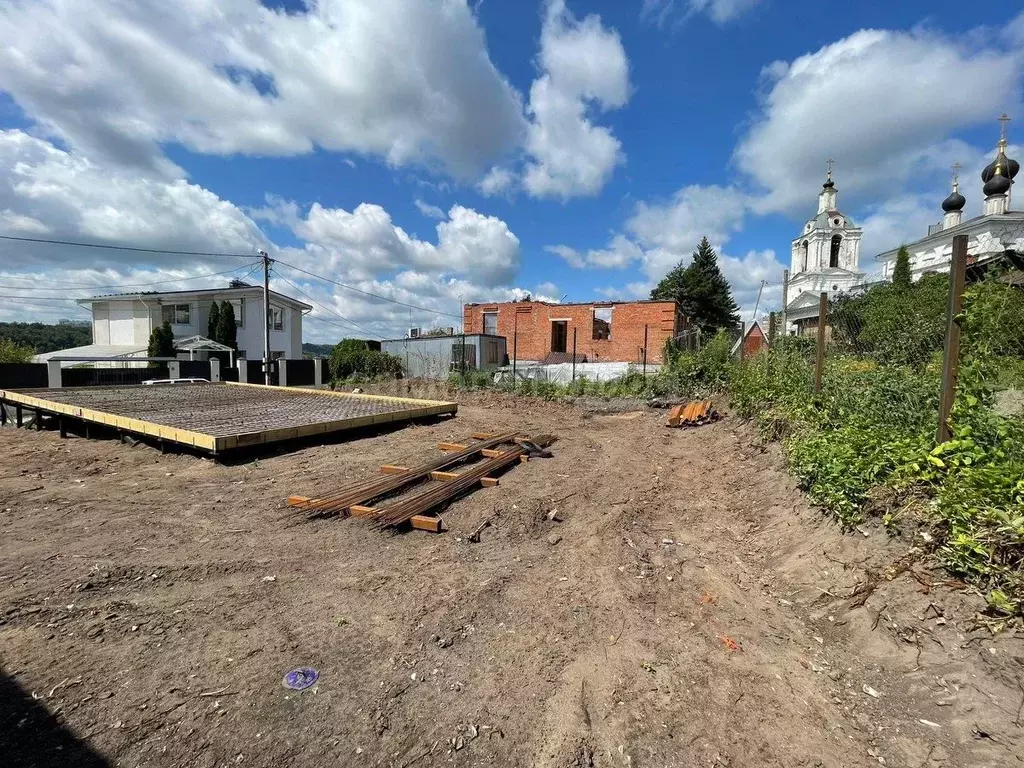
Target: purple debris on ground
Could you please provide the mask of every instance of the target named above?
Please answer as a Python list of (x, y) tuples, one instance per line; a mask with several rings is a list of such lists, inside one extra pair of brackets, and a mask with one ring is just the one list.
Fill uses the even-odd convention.
[(319, 674), (316, 670), (310, 667), (301, 667), (288, 672), (282, 680), (284, 687), (295, 690), (303, 690), (310, 687), (318, 680)]

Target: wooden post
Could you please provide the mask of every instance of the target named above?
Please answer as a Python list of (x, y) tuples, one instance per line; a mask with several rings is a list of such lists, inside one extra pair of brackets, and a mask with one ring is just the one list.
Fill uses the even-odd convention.
[(819, 312), (817, 332), (816, 357), (814, 376), (814, 394), (817, 395), (821, 393), (822, 387), (822, 379), (825, 351), (825, 335), (827, 316), (827, 292), (821, 292), (819, 302)]
[(577, 329), (574, 325), (573, 332), (572, 364), (572, 382), (575, 382), (576, 365), (577, 343)]
[(786, 311), (788, 300), (789, 269), (785, 269), (783, 277), (782, 298), (781, 324), (782, 328), (782, 335), (786, 335), (788, 331), (787, 315)]
[(648, 352), (648, 324), (644, 324), (644, 339), (642, 355), (642, 373), (645, 379), (646, 377), (646, 371)]
[(23, 427), (23, 412), (21, 404), (17, 404), (15, 408), (16, 420), (16, 425), (19, 429)]
[(777, 317), (775, 312), (771, 312), (769, 317), (768, 342), (769, 350), (774, 343), (777, 329), (776, 324)]
[(741, 363), (745, 360), (745, 347), (744, 340), (745, 342), (746, 322), (742, 320), (741, 325), (741, 333), (739, 343), (739, 357)]
[(949, 423), (949, 419), (954, 401), (957, 381), (960, 333), (960, 329), (957, 319), (962, 310), (965, 284), (968, 240), (966, 235), (958, 235), (953, 238), (950, 278), (940, 396), (939, 419), (936, 440), (940, 444), (951, 439), (952, 435)]

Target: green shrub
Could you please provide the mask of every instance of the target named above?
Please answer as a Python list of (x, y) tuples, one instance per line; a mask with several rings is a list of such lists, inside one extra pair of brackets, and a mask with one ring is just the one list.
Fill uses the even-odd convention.
[(344, 339), (335, 346), (331, 354), (330, 361), (332, 376), (338, 381), (358, 376), (366, 379), (401, 378), (403, 371), (402, 361), (398, 357), (376, 350), (369, 349), (365, 341), (354, 339)]
[(18, 344), (8, 338), (0, 338), (0, 363), (28, 363), (32, 361), (35, 353), (32, 347)]
[[(1000, 417), (991, 410), (994, 388), (1015, 374), (1013, 350), (1017, 348), (1020, 330), (1010, 316), (1019, 317), (1024, 299), (1007, 286), (987, 281), (971, 287), (965, 296), (960, 373), (951, 422), (953, 439), (936, 446), (940, 377), (934, 351), (924, 365), (913, 363), (907, 353), (915, 344), (874, 346), (864, 358), (831, 353), (826, 359), (821, 396), (812, 398), (812, 364), (797, 344), (777, 344), (769, 353), (733, 370), (730, 401), (738, 413), (755, 419), (766, 439), (781, 439), (790, 468), (812, 501), (849, 526), (861, 520), (878, 496), (895, 500), (883, 511), (886, 524), (895, 525), (906, 515), (929, 528), (937, 556), (950, 570), (985, 594), (993, 611), (1005, 614), (1024, 613), (1024, 422)], [(905, 320), (911, 338), (923, 326), (911, 308)], [(934, 310), (924, 305), (919, 311), (926, 314)]]

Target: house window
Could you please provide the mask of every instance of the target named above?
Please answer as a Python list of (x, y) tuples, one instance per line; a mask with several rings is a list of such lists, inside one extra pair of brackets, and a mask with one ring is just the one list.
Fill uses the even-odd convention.
[(190, 325), (190, 304), (175, 304), (163, 305), (161, 309), (162, 313), (162, 321), (174, 325)]
[(831, 240), (831, 249), (829, 266), (836, 268), (839, 266), (839, 261), (840, 249), (842, 238), (840, 235), (834, 235)]
[(593, 314), (593, 327), (592, 340), (610, 340), (611, 334), (612, 308), (608, 307), (606, 308), (595, 308)]
[(244, 299), (229, 300), (233, 308), (236, 324), (236, 328), (244, 328)]
[(490, 335), (498, 335), (498, 316), (497, 312), (485, 312), (483, 315), (483, 333)]
[(271, 330), (279, 331), (283, 330), (284, 324), (284, 313), (282, 309), (274, 307), (271, 307), (269, 313), (269, 326)]

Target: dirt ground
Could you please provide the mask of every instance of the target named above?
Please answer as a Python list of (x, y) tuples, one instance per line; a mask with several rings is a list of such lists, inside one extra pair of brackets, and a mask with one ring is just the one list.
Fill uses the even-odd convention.
[[(787, 475), (776, 448), (760, 446), (752, 429), (731, 418), (693, 431), (666, 430), (657, 410), (596, 414), (579, 408), (496, 397), (470, 398), (453, 419), (225, 464), (150, 448), (8, 428), (0, 432), (0, 762), (12, 766), (535, 766), (1006, 766), (1024, 763), (1024, 634), (1012, 629), (994, 636), (974, 619), (981, 602), (919, 565), (887, 581), (907, 547), (873, 526), (848, 536), (810, 509)], [(293, 523), (283, 500), (290, 494), (313, 495), (376, 471), (380, 464), (433, 457), (437, 442), (504, 429), (557, 434), (553, 458), (514, 467), (496, 488), (478, 490), (445, 511), (448, 533), (381, 533), (352, 518)], [(302, 693), (283, 688), (282, 676), (299, 665), (318, 669), (318, 684)], [(467, 536), (489, 518), (478, 544)]]

